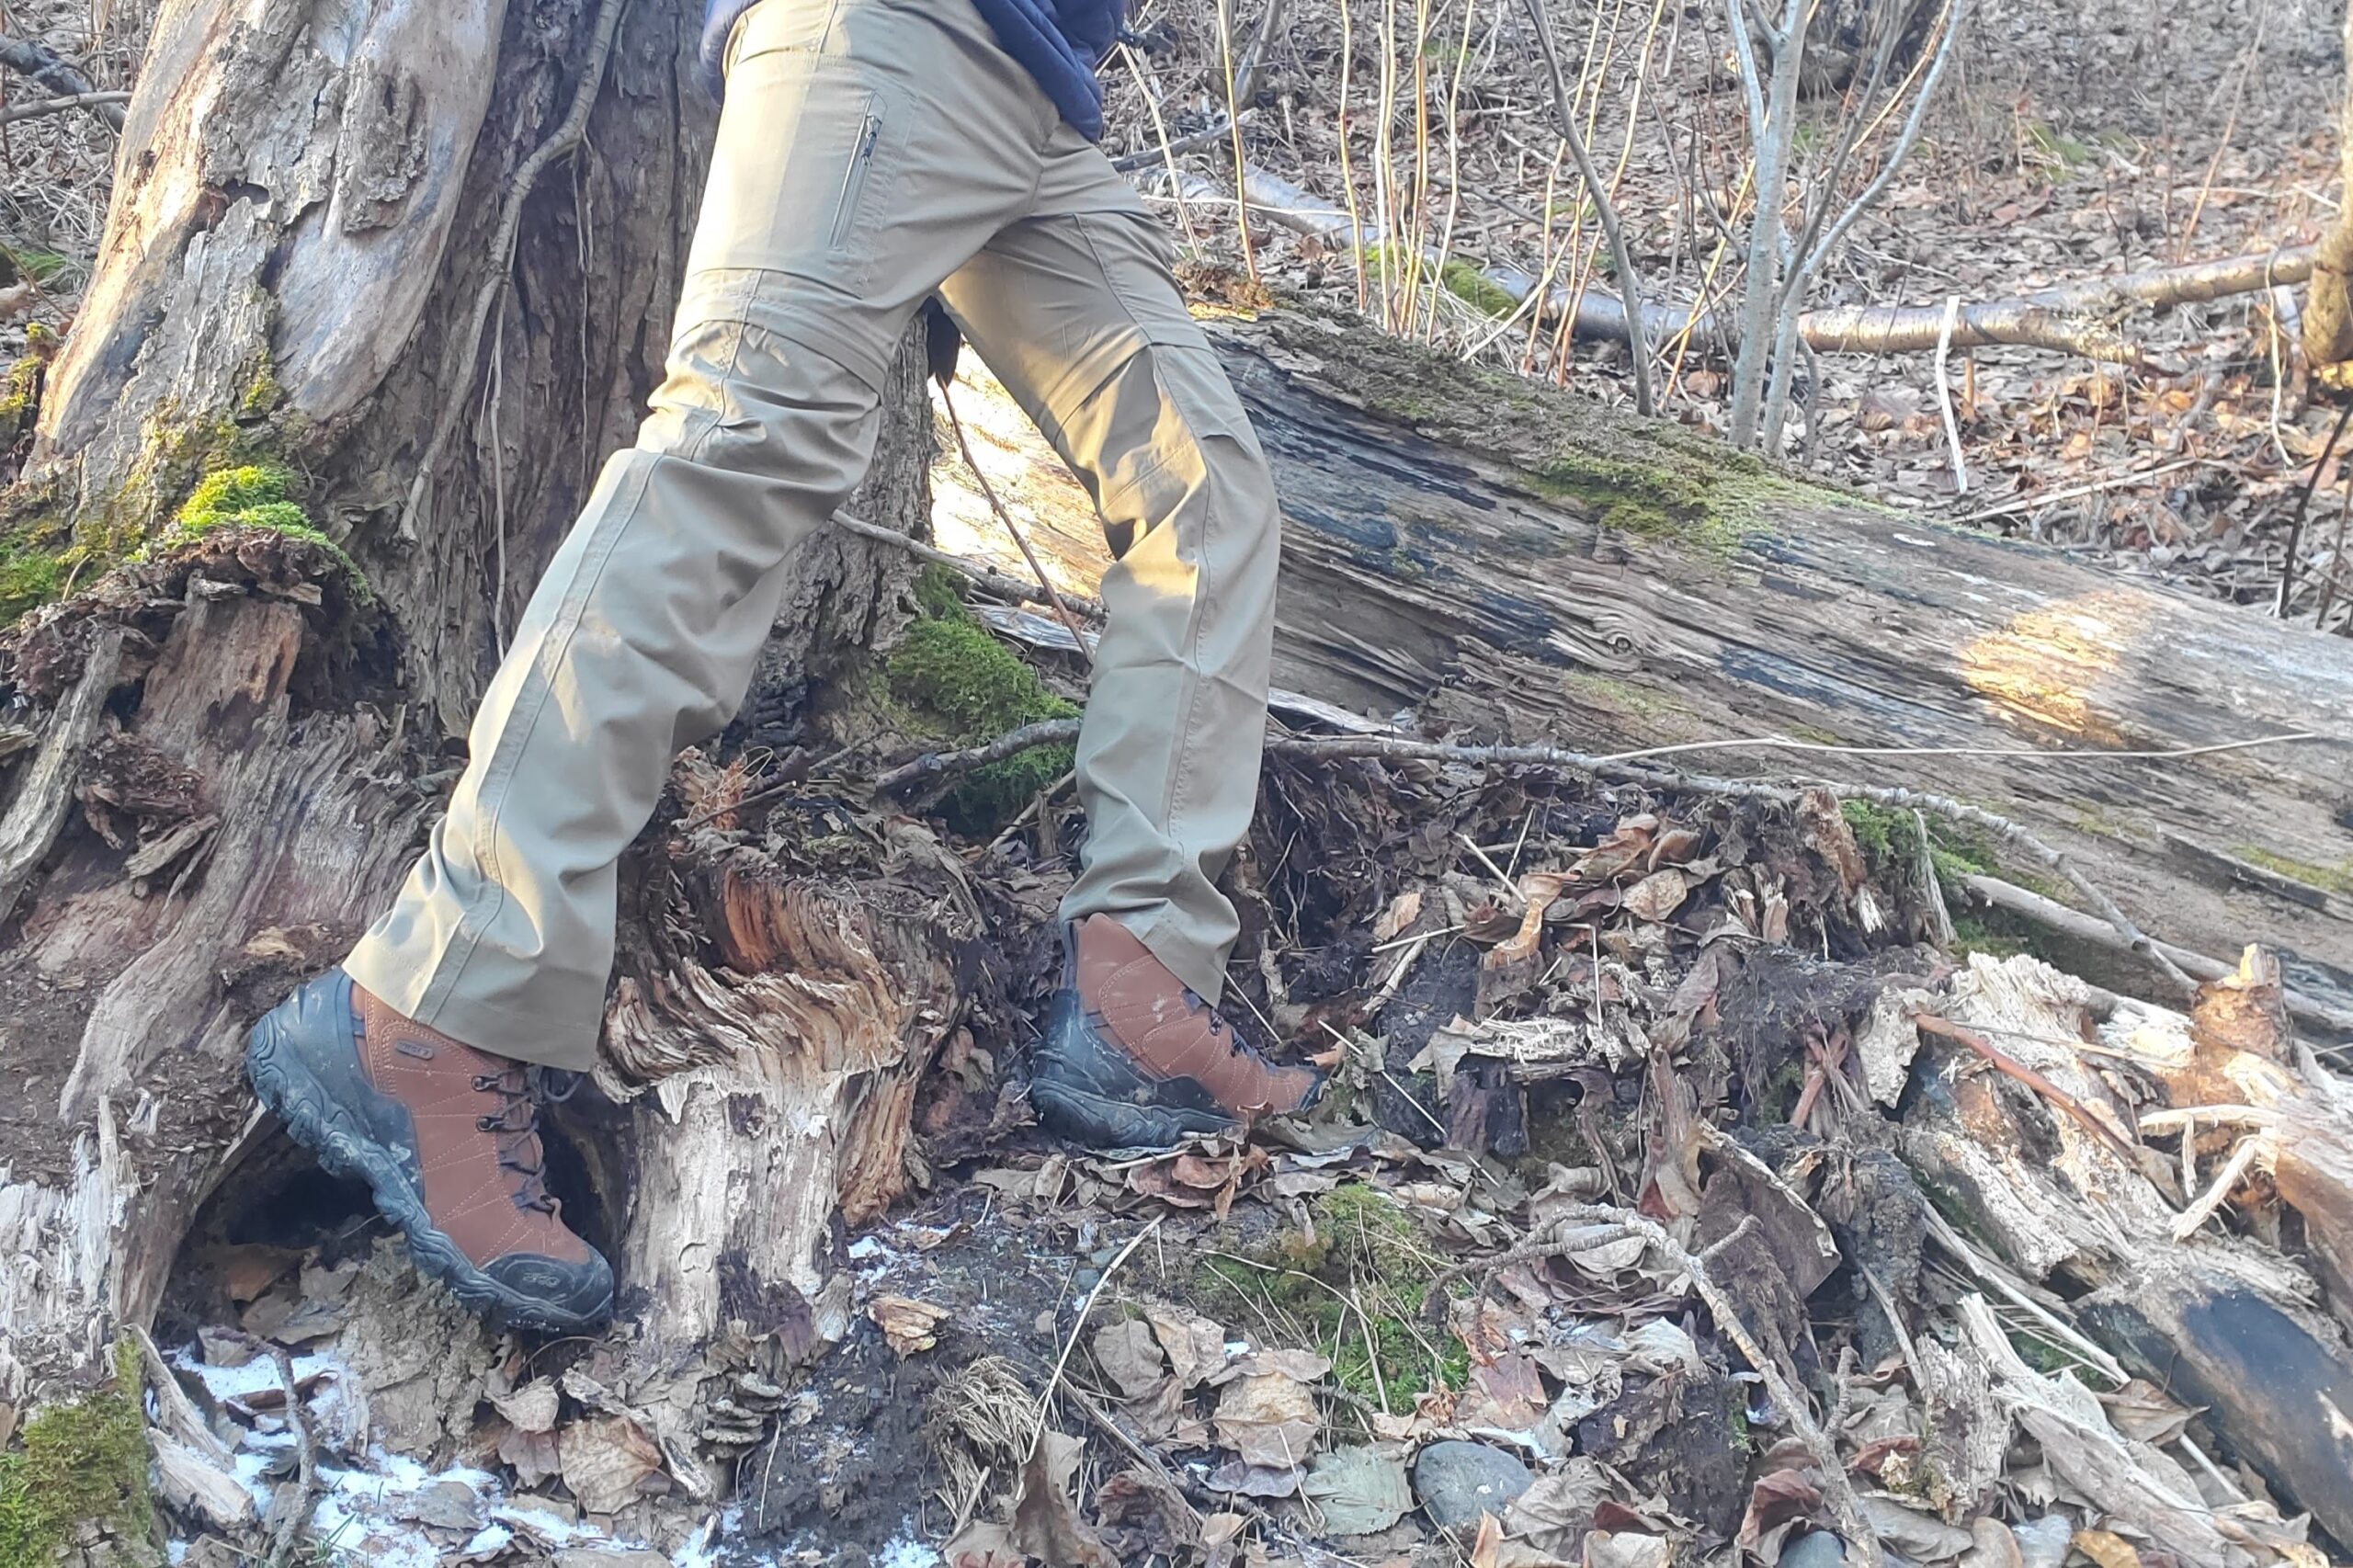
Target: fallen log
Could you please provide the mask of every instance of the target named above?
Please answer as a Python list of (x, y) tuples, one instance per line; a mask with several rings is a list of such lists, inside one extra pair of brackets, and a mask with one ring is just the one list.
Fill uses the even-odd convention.
[[(2234, 952), (2251, 938), (2282, 949), (2292, 989), (2334, 1013), (2353, 1009), (2353, 926), (2341, 898), (2305, 899), (2353, 862), (2341, 773), (2353, 731), (2353, 665), (2330, 638), (2104, 573), (2052, 551), (1917, 520), (1809, 483), (1677, 427), (1638, 420), (1311, 312), (1223, 310), (1208, 325), (1273, 461), (1285, 506), (1283, 592), (1278, 605), (1276, 685), (1383, 723), (1416, 709), (1426, 727), (1473, 740), (1551, 744), (1598, 754), (1665, 746), (1697, 748), (1694, 768), (1789, 774), (1790, 758), (1745, 750), (1706, 755), (1707, 743), (1769, 736), (1872, 755), (1805, 755), (1797, 771), (1983, 802), (2056, 846), (2156, 938), (2200, 953)], [(976, 371), (958, 400), (981, 460), (1063, 588), (1089, 593), (1108, 559), (1092, 505), (1008, 401)], [(1000, 528), (957, 468), (939, 468), (939, 543), (1017, 573)], [(2198, 747), (2293, 732), (2336, 740), (2165, 760), (2103, 760), (2098, 753)], [(2215, 845), (2282, 875), (2269, 887), (2177, 847), (2184, 841)], [(1972, 869), (2019, 881), (1984, 845)], [(1878, 825), (1912, 835), (1908, 812)]]
[[(2007, 345), (2039, 347), (2123, 363), (2140, 363), (2144, 356), (2115, 325), (2130, 310), (2166, 308), (2303, 282), (2313, 275), (2314, 246), (2300, 245), (2030, 290), (2016, 296), (1961, 302), (1945, 340), (1946, 305), (1836, 305), (1808, 312), (1800, 318), (1800, 338), (1816, 352), (1876, 354), (1932, 352), (1943, 338), (1950, 349)], [(1554, 287), (1518, 267), (1481, 267), (1480, 275), (1519, 306), (1543, 288), (1537, 308), (1543, 320), (1555, 323), (1574, 315), (1573, 334), (1580, 338), (1624, 343), (1629, 335), (1626, 306), (1614, 292), (1596, 287)], [(1249, 206), (1295, 232), (1343, 247), (1350, 244), (1351, 218), (1277, 176), (1252, 170), (1245, 187)], [(1707, 351), (1728, 356), (1738, 351), (1736, 323), (1713, 310), (1645, 302), (1641, 313), (1647, 342), (1663, 345), (1684, 341)], [(1356, 243), (1368, 247), (1380, 244), (1376, 231), (1364, 225)], [(1433, 267), (1444, 260), (1433, 248), (1425, 258)]]

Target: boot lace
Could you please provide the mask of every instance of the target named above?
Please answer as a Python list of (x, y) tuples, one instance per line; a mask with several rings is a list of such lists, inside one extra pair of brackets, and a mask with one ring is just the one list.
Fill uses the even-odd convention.
[(561, 1203), (544, 1186), (544, 1151), (538, 1131), (538, 1115), (542, 1106), (563, 1102), (577, 1088), (579, 1074), (560, 1070), (515, 1064), (494, 1074), (476, 1074), (472, 1080), (475, 1092), (497, 1094), (501, 1101), (500, 1111), (476, 1118), (479, 1130), (497, 1134), (497, 1164), (521, 1178), (509, 1197), (518, 1210), (556, 1214)]

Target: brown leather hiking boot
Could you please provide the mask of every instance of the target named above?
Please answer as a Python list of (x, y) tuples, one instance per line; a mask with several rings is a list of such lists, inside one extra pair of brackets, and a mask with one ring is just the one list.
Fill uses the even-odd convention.
[(1308, 1067), (1276, 1067), (1238, 1040), (1229, 1026), (1115, 919), (1096, 915), (1066, 929), (1063, 988), (1057, 994), (1045, 1035), (1033, 1056), (1031, 1095), (1042, 1119), (1056, 1131), (1098, 1149), (1165, 1148), (1191, 1136), (1245, 1130), (1257, 1115), (1302, 1112), (1313, 1104), (1323, 1089), (1323, 1074)]
[(563, 1222), (558, 1200), (546, 1191), (536, 1116), (543, 1096), (540, 1070), (474, 1049), (404, 1017), (358, 987), (339, 968), (307, 983), (255, 1026), (247, 1040), (247, 1073), (257, 1093), (330, 1173), (368, 1181), (380, 1210), (405, 1233), (414, 1260), (470, 1308), (506, 1325), (567, 1333), (595, 1328), (610, 1316), (613, 1283), (608, 1262)]

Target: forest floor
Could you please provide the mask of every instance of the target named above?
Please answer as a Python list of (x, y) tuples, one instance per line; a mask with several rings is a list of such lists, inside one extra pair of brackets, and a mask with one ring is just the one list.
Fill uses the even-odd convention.
[[(1940, 941), (1936, 885), (1974, 852), (1915, 840), (1910, 820), (1813, 798), (1793, 812), (1519, 770), (1370, 762), (1275, 765), (1237, 892), (1247, 918), (1229, 1011), (1257, 1040), (1321, 1042), (1334, 1087), (1310, 1120), (1272, 1123), (1260, 1142), (1126, 1155), (1076, 1153), (1037, 1128), (1026, 1107), (1024, 1031), (959, 1036), (928, 1075), (915, 1115), (926, 1190), (833, 1252), (847, 1290), (832, 1327), (795, 1353), (756, 1336), (719, 1351), (708, 1406), (736, 1479), (727, 1501), (696, 1501), (631, 1398), (630, 1340), (502, 1338), (418, 1279), (360, 1193), (323, 1181), (285, 1146), (217, 1200), (188, 1246), (156, 1336), (229, 1458), (213, 1505), (172, 1490), (180, 1560), (218, 1565), (290, 1496), (309, 1511), (319, 1558), (358, 1564), (771, 1565), (1510, 1565), (1860, 1564), (1867, 1532), (1893, 1562), (1966, 1565), (2325, 1565), (2325, 1536), (2276, 1489), (2262, 1394), (2210, 1409), (2160, 1387), (2214, 1351), (2194, 1328), (2127, 1365), (2093, 1331), (2124, 1302), (2250, 1291), (2284, 1316), (2250, 1343), (2257, 1360), (2341, 1341), (2324, 1307), (2327, 1216), (2240, 1153), (2259, 1131), (2167, 1119), (2182, 1060), (2255, 1051), (2346, 1116), (2353, 1083), (2270, 1024), (2278, 999), (2261, 971), (2211, 988), (2191, 1017), (2096, 993), (1982, 928)], [(1069, 807), (974, 861), (976, 877), (1044, 908), (1066, 874), (1051, 846), (1078, 826)], [(1017, 1006), (1043, 1007), (1047, 947), (1000, 927), (982, 940)], [(814, 786), (729, 830), (774, 852), (842, 806)], [(552, 1182), (593, 1236), (605, 1207), (565, 1161)], [(2344, 1510), (2348, 1499), (2304, 1474), (2305, 1507)], [(255, 1346), (284, 1349), (299, 1400)]]

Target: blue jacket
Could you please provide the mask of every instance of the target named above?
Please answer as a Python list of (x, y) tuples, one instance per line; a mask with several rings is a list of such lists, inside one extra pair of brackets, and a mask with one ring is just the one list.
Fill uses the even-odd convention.
[[(1116, 41), (1122, 18), (1123, 0), (974, 0), (1007, 53), (1026, 67), (1059, 108), (1064, 119), (1091, 141), (1102, 134), (1102, 98), (1093, 68)], [(726, 40), (734, 23), (756, 0), (709, 0), (700, 53), (709, 79), (716, 90)]]

